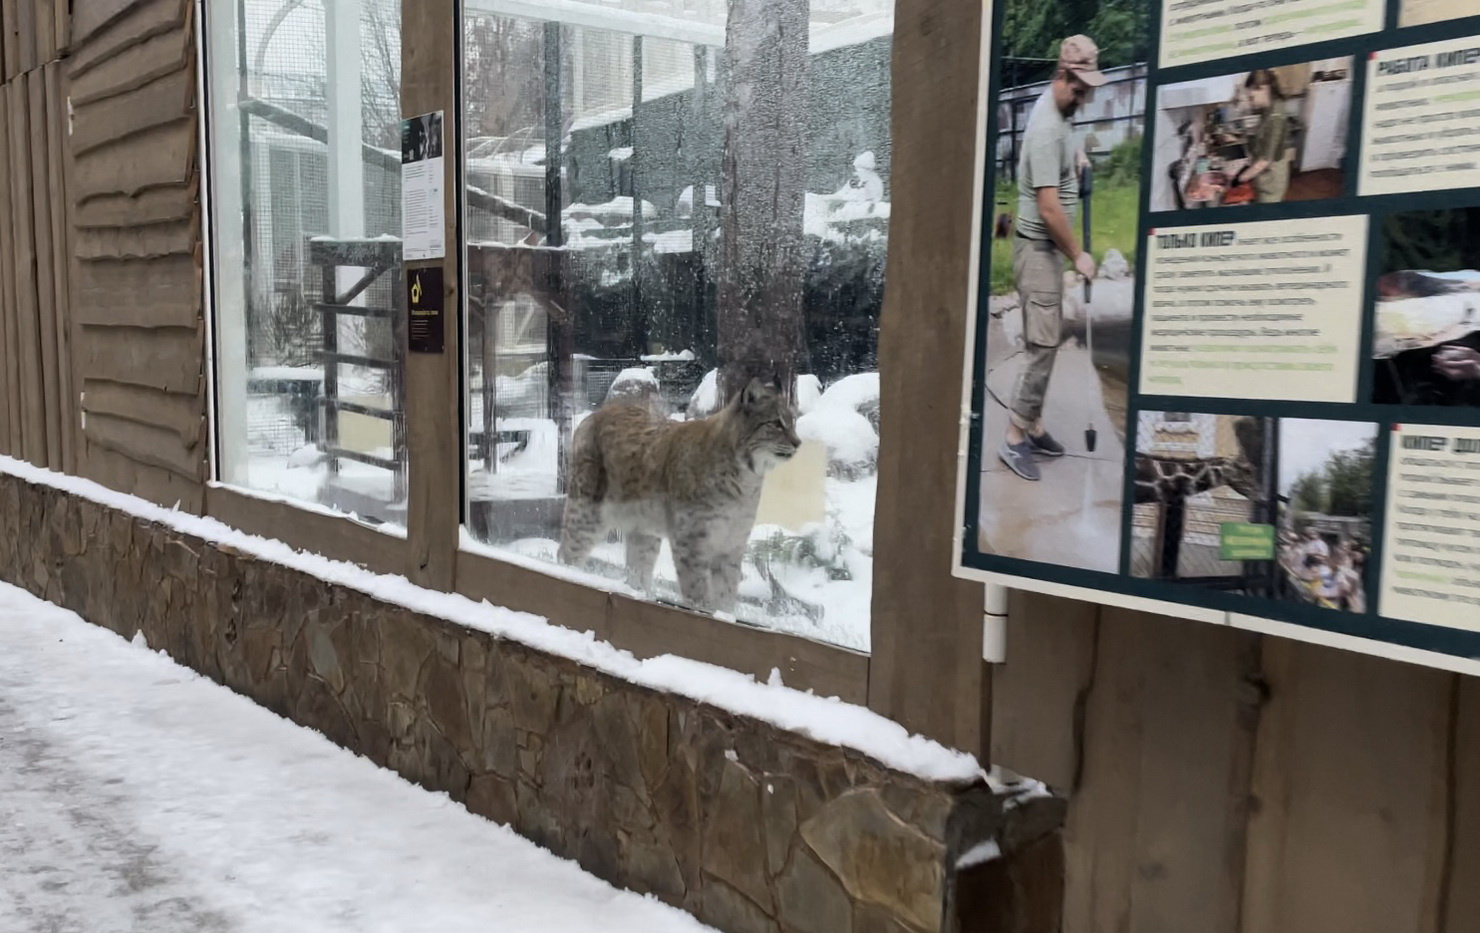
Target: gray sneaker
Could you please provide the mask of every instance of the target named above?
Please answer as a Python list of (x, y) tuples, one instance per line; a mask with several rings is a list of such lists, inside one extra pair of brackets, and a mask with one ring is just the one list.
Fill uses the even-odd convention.
[(1004, 438), (998, 452), (999, 457), (1012, 471), (1025, 480), (1036, 481), (1040, 480), (1040, 472), (1034, 457), (1034, 447), (1027, 441), (1015, 445), (1010, 443)]
[(1038, 436), (1028, 435), (1028, 442), (1036, 453), (1044, 456), (1053, 457), (1063, 456), (1066, 452), (1064, 447), (1049, 432), (1045, 431)]

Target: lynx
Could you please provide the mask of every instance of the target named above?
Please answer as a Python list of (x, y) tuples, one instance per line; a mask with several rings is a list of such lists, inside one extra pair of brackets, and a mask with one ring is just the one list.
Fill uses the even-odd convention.
[(651, 592), (653, 572), (664, 536), (669, 540), (683, 602), (700, 611), (734, 613), (746, 543), (755, 520), (765, 474), (794, 456), (800, 445), (793, 406), (777, 389), (754, 379), (723, 408), (707, 418), (684, 422), (667, 420), (651, 405), (626, 401), (608, 402), (582, 422), (574, 434), (559, 559), (579, 567), (610, 529), (625, 533), (628, 582), (645, 592)]

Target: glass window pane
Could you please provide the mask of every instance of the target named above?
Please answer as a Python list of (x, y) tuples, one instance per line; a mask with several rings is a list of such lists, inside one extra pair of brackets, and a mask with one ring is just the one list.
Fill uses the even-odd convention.
[(219, 477), (230, 485), (335, 510), (395, 528), (404, 524), (406, 472), (400, 296), (400, 0), (237, 0), (212, 6), (207, 22), (210, 83)]
[(464, 38), (467, 67), (469, 527), (480, 551), (535, 560), (557, 571), (660, 600), (863, 649), (868, 648), (878, 430), (877, 339), (888, 235), (892, 1), (875, 0), (570, 0), (555, 23), (503, 16), (498, 0), (467, 0)]

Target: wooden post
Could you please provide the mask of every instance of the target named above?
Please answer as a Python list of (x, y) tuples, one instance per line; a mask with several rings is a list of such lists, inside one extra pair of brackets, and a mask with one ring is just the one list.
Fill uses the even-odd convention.
[(988, 675), (982, 660), (982, 585), (954, 579), (950, 528), (961, 519), (955, 510), (956, 459), (973, 215), (971, 199), (960, 194), (974, 189), (976, 141), (972, 115), (976, 113), (981, 4), (970, 0), (898, 0), (893, 49), (892, 186), (894, 203), (879, 351), (881, 384), (880, 442), (869, 706), (909, 728), (965, 750), (985, 751), (987, 738), (981, 696)]
[[(404, 263), (405, 272), (439, 266), (443, 269), (445, 349), (440, 353), (406, 353), (405, 379), (406, 431), (408, 446), (408, 537), (411, 553), (408, 575), (414, 583), (438, 589), (452, 588), (462, 515), (461, 500), (464, 440), (459, 425), (460, 249), (458, 214), (461, 145), (456, 129), (459, 124), (456, 99), (459, 27), (455, 0), (420, 0), (402, 6), (402, 116), (407, 117), (435, 111), (444, 111), (445, 259)], [(404, 283), (397, 298), (404, 313), (406, 299)], [(398, 338), (404, 341), (409, 329), (402, 327)]]
[[(52, 207), (52, 244), (57, 352), (59, 409), (55, 416), (60, 419), (62, 451), (61, 469), (75, 475), (78, 467), (79, 412), (72, 374), (71, 299), (71, 270), (72, 256), (66, 176), (66, 154), (65, 135), (68, 122), (64, 68), (60, 62), (52, 62), (45, 69), (49, 126), (48, 139), (49, 182)], [(58, 16), (58, 45), (65, 46), (65, 16)], [(65, 3), (57, 3), (59, 9), (67, 8)]]
[[(0, 399), (0, 453), (18, 457), (20, 453), (20, 409), (18, 363), (18, 317), (16, 309), (15, 254), (10, 182), (12, 174), (9, 140), (9, 102), (4, 87), (0, 85), (0, 392), (4, 397)], [(9, 22), (7, 18), (0, 26), (0, 31), (9, 32)]]
[[(731, 397), (752, 377), (775, 380), (787, 393), (794, 392), (796, 374), (805, 361), (802, 321), (802, 297), (805, 266), (803, 230), (807, 149), (808, 47), (809, 10), (807, 0), (730, 0), (726, 30), (725, 138), (721, 177), (721, 253), (718, 306), (718, 350), (724, 399)], [(695, 190), (696, 210), (703, 191)]]
[(644, 64), (643, 53), (643, 37), (639, 35), (631, 38), (632, 58), (630, 155), (627, 159), (633, 208), (631, 234), (632, 243), (630, 309), (635, 321), (637, 351), (639, 356), (650, 351), (652, 325), (650, 309), (643, 300), (643, 238), (644, 230), (643, 201), (644, 187), (638, 178), (642, 162), (639, 114), (643, 99)]
[[(57, 335), (58, 308), (54, 265), (57, 259), (53, 247), (53, 224), (65, 220), (53, 216), (51, 177), (60, 167), (51, 163), (48, 137), (52, 130), (47, 100), (47, 74), (52, 68), (34, 70), (28, 77), (31, 132), (30, 137), (32, 176), (32, 221), (34, 237), (38, 340), (41, 352), (39, 360), (41, 380), (39, 388), (45, 407), (44, 437), (46, 462), (54, 469), (62, 469), (64, 460), (62, 446), (63, 422), (59, 375), (61, 365)], [(55, 19), (47, 9), (47, 16), (38, 20), (38, 24), (46, 24), (48, 36)]]
[(712, 50), (700, 44), (694, 48), (694, 89), (690, 114), (690, 125), (685, 129), (690, 155), (688, 175), (692, 185), (691, 212), (691, 242), (693, 253), (699, 260), (695, 291), (696, 303), (681, 328), (687, 342), (697, 353), (706, 353), (707, 349), (715, 346), (715, 334), (713, 325), (714, 307), (709, 300), (709, 283), (715, 280), (716, 269), (713, 236), (715, 225), (708, 203), (708, 185), (714, 181), (710, 156), (710, 94), (709, 75)]
[[(561, 24), (553, 21), (545, 23), (543, 35), (543, 105), (545, 158), (545, 246), (554, 248), (563, 245), (563, 221), (564, 195), (562, 170), (564, 166), (562, 92), (563, 35)], [(566, 490), (569, 437), (572, 430), (571, 393), (571, 371), (573, 352), (572, 322), (566, 316), (563, 302), (546, 299), (548, 400), (551, 418), (555, 424), (557, 443), (556, 491), (562, 495)], [(546, 298), (560, 295), (563, 278), (569, 266), (561, 255), (545, 255), (538, 261), (535, 274), (541, 276)]]
[(23, 74), (8, 85), (9, 105), (11, 172), (8, 182), (11, 188), (12, 232), (15, 254), (16, 306), (18, 314), (18, 343), (14, 345), (20, 377), (21, 456), (40, 468), (50, 466), (47, 457), (46, 416), (37, 287), (36, 248), (32, 178), (31, 126), (29, 89), (32, 78), (40, 81), (40, 75)]

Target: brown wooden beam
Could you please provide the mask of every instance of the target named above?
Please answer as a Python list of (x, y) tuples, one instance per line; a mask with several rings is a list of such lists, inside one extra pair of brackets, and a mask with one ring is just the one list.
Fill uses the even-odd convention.
[(982, 698), (988, 673), (981, 660), (982, 587), (952, 578), (952, 528), (961, 518), (955, 514), (956, 458), (974, 205), (960, 192), (974, 190), (977, 81), (982, 4), (969, 0), (900, 0), (896, 8), (893, 53), (893, 213), (880, 337), (881, 413), (870, 690), (869, 707), (943, 743), (977, 752), (988, 748)]
[[(402, 6), (402, 114), (407, 117), (440, 110), (444, 116), (444, 192), (446, 257), (442, 260), (406, 263), (404, 271), (439, 266), (443, 269), (445, 349), (440, 354), (406, 353), (405, 375), (406, 434), (409, 447), (409, 497), (408, 534), (410, 549), (409, 578), (422, 585), (449, 591), (453, 587), (462, 516), (461, 501), (463, 450), (459, 412), (460, 381), (458, 316), (460, 305), (460, 240), (458, 224), (457, 67), (457, 57), (449, 52), (458, 46), (460, 25), (453, 0), (422, 0)], [(399, 328), (404, 341), (407, 327)]]

